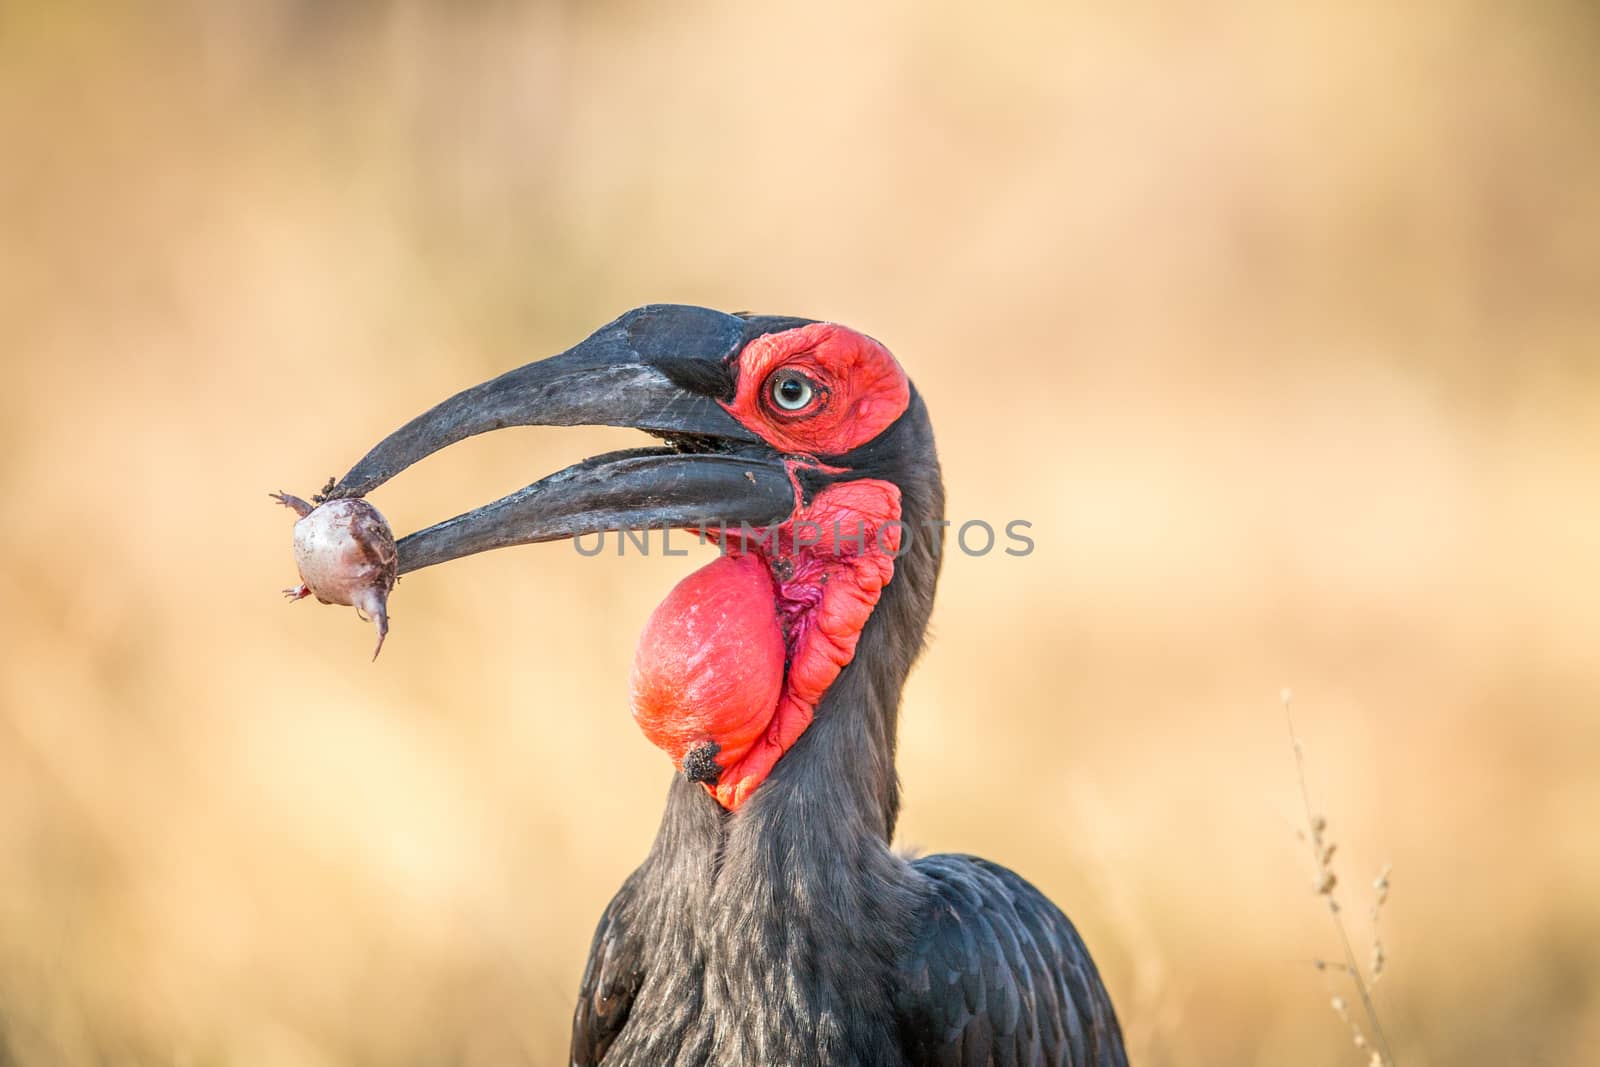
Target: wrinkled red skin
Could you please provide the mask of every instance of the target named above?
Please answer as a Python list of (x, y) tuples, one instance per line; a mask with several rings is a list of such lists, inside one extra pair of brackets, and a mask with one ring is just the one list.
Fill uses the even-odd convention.
[(730, 542), (727, 554), (688, 576), (673, 589), (648, 620), (637, 649), (632, 677), (632, 712), (643, 733), (682, 770), (686, 752), (697, 743), (714, 742), (721, 775), (706, 787), (724, 807), (735, 811), (754, 791), (812, 721), (816, 705), (853, 656), (861, 632), (892, 575), (901, 537), (899, 489), (886, 481), (862, 480), (833, 485), (817, 495), (811, 506), (775, 530), (767, 544), (760, 536), (743, 545)]
[[(643, 732), (683, 770), (686, 753), (707, 741), (715, 744), (717, 779), (704, 785), (723, 807), (734, 811), (750, 797), (812, 721), (818, 702), (853, 657), (861, 632), (892, 576), (901, 538), (899, 489), (887, 481), (864, 479), (831, 484), (780, 526), (744, 541), (729, 534), (726, 555), (684, 579), (652, 614), (637, 648), (632, 679), (633, 713)], [(779, 449), (805, 457), (793, 462), (822, 467), (810, 456), (843, 454), (871, 439), (897, 419), (909, 402), (909, 383), (893, 357), (875, 341), (833, 324), (815, 324), (753, 340), (740, 356), (739, 390), (727, 410)], [(801, 368), (817, 385), (817, 398), (800, 413), (779, 412), (766, 402), (767, 381), (778, 367)]]
[[(777, 559), (795, 564), (792, 576), (778, 583), (778, 605), (784, 619), (789, 659), (788, 679), (766, 732), (743, 759), (728, 765), (713, 793), (730, 810), (743, 803), (810, 724), (817, 704), (853, 656), (860, 634), (894, 572), (894, 554), (900, 546), (900, 493), (895, 485), (874, 479), (837, 484), (822, 492), (799, 518), (779, 529), (778, 542), (792, 545), (797, 527), (808, 541), (812, 533), (800, 523), (815, 520), (825, 532), (823, 542)], [(854, 547), (858, 531), (866, 551)], [(835, 520), (841, 536), (835, 544)]]

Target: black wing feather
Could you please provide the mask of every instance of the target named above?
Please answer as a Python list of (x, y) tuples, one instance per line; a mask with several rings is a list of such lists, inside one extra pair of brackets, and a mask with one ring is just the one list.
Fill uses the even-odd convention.
[(636, 875), (627, 880), (609, 904), (596, 929), (574, 1016), (571, 1055), (572, 1067), (597, 1067), (626, 1022), (643, 977), (639, 947), (628, 938), (624, 917), (634, 892)]
[(910, 952), (901, 964), (897, 1001), (902, 1041), (911, 1064), (943, 1067), (1127, 1067), (1122, 1037), (1112, 1005), (1083, 941), (1063, 913), (1026, 881), (1008, 869), (968, 855), (937, 855), (918, 859), (911, 865), (927, 879), (931, 893)]

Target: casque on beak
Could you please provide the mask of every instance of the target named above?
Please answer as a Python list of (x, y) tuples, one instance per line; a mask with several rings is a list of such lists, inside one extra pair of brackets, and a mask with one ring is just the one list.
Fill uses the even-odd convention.
[(628, 312), (567, 352), (523, 366), (456, 394), (404, 425), (379, 443), (325, 495), (363, 496), (428, 455), (471, 436), (512, 425), (604, 425), (636, 427), (667, 440), (666, 447), (632, 449), (587, 459), (484, 506), (405, 537), (398, 542), (400, 574), (489, 549), (622, 529), (760, 527), (783, 522), (796, 507), (795, 490), (780, 456), (725, 411), (716, 398), (730, 380), (727, 364), (744, 345), (748, 323), (737, 317), (693, 306), (653, 305)]

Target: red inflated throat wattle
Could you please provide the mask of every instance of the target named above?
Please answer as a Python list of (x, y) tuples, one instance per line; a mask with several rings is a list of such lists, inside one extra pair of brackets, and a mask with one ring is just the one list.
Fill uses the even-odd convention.
[[(839, 480), (803, 503), (785, 523), (750, 537), (729, 537), (723, 556), (682, 580), (652, 614), (638, 644), (631, 681), (633, 714), (642, 730), (692, 780), (701, 782), (725, 808), (738, 809), (811, 723), (817, 704), (853, 656), (858, 639), (892, 574), (901, 539), (899, 489), (887, 480)], [(725, 408), (790, 460), (792, 468), (824, 468), (815, 455), (839, 456), (875, 437), (906, 410), (910, 385), (890, 353), (875, 341), (833, 324), (814, 324), (756, 339), (740, 354), (737, 395)]]
[(638, 645), (631, 681), (633, 714), (644, 733), (692, 779), (703, 782), (722, 805), (735, 810), (755, 789), (811, 722), (817, 703), (853, 655), (859, 636), (892, 574), (900, 541), (898, 488), (884, 481), (866, 480), (835, 485), (819, 495), (803, 515), (772, 532), (769, 545), (730, 546), (727, 554), (683, 579), (651, 615)]

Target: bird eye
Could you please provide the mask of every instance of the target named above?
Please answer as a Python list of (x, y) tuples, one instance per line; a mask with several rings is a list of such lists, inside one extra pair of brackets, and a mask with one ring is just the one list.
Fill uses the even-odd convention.
[(769, 388), (773, 403), (782, 411), (795, 412), (804, 408), (813, 400), (814, 388), (809, 379), (793, 371), (781, 373), (775, 376)]

